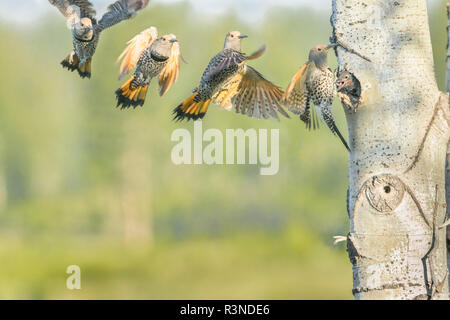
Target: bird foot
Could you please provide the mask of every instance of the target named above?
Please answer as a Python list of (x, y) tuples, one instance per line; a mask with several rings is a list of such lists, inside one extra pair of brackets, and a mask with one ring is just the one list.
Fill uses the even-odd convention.
[(70, 54), (69, 61), (70, 64), (73, 64), (75, 53), (73, 50)]

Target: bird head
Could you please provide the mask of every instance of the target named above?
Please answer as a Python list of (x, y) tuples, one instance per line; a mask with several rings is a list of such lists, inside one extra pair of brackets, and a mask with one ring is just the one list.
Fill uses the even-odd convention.
[(336, 83), (337, 83), (337, 88), (338, 92), (344, 91), (342, 90), (345, 88), (350, 88), (353, 84), (352, 77), (349, 71), (343, 71), (339, 76)]
[(75, 26), (75, 30), (77, 37), (83, 40), (87, 40), (87, 41), (91, 40), (94, 34), (92, 20), (86, 17), (81, 19), (79, 24)]
[(175, 35), (173, 34), (169, 34), (161, 37), (156, 40), (154, 44), (154, 49), (153, 49), (158, 55), (166, 57), (170, 57), (171, 55), (173, 45), (177, 42), (178, 42)]
[(239, 51), (241, 50), (241, 40), (248, 37), (247, 35), (243, 35), (238, 31), (230, 31), (226, 36), (225, 40), (224, 49), (233, 49)]
[(312, 48), (309, 53), (309, 62), (314, 61), (316, 67), (321, 68), (328, 68), (327, 58), (328, 50), (336, 45), (332, 44), (327, 46), (323, 45), (318, 45)]

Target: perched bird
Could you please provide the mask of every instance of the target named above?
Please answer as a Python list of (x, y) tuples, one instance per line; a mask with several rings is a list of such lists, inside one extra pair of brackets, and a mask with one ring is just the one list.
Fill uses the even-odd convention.
[(122, 21), (133, 17), (140, 10), (144, 8), (148, 5), (149, 0), (119, 0), (109, 6), (108, 10), (98, 22), (95, 18), (96, 13), (90, 1), (86, 0), (49, 0), (50, 4), (56, 6), (59, 10), (68, 20), (71, 25), (73, 44), (74, 49), (68, 57), (61, 62), (62, 66), (71, 71), (77, 70), (79, 74), (82, 78), (91, 78), (91, 60), (96, 50), (101, 32), (106, 29)]
[(292, 113), (300, 115), (300, 119), (305, 122), (308, 129), (310, 129), (312, 124), (314, 129), (318, 126), (318, 122), (314, 117), (314, 111), (311, 124), (310, 103), (312, 103), (320, 117), (332, 132), (333, 134), (337, 134), (345, 147), (349, 150), (348, 144), (338, 129), (335, 123), (332, 112), (332, 104), (337, 92), (335, 82), (335, 74), (328, 68), (327, 56), (328, 50), (336, 45), (333, 44), (328, 46), (319, 45), (311, 49), (309, 53), (309, 59), (299, 70), (293, 77), (283, 97), (283, 102)]
[(338, 94), (348, 107), (355, 112), (360, 103), (361, 95), (361, 86), (359, 81), (353, 74), (346, 70), (341, 71), (336, 82)]
[(121, 110), (132, 106), (135, 108), (144, 104), (148, 88), (151, 80), (155, 77), (159, 77), (159, 92), (160, 96), (164, 95), (178, 79), (181, 53), (179, 45), (175, 35), (171, 34), (158, 38), (156, 27), (150, 27), (136, 36), (128, 42), (128, 45), (119, 57), (117, 62), (121, 61), (119, 80), (127, 74), (133, 69), (136, 68), (133, 76), (116, 91), (117, 103), (117, 107), (121, 106)]
[(227, 34), (225, 40), (224, 49), (211, 59), (201, 78), (200, 82), (193, 92), (192, 96), (183, 102), (174, 109), (174, 120), (180, 121), (186, 119), (191, 120), (202, 119), (205, 115), (211, 101), (219, 105), (223, 108), (230, 110), (235, 107), (237, 113), (245, 114), (250, 117), (260, 118), (261, 116), (267, 119), (271, 116), (278, 120), (277, 111), (289, 119), (289, 115), (284, 110), (281, 104), (281, 99), (283, 92), (276, 86), (264, 78), (258, 71), (246, 64), (246, 61), (258, 58), (266, 51), (264, 46), (250, 56), (248, 56), (241, 52), (241, 40), (247, 37), (238, 31), (232, 31)]

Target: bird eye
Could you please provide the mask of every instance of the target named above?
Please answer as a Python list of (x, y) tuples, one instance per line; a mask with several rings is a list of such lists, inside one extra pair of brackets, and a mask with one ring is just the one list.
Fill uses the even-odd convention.
[(318, 48), (318, 51), (322, 51), (322, 49), (320, 48)]

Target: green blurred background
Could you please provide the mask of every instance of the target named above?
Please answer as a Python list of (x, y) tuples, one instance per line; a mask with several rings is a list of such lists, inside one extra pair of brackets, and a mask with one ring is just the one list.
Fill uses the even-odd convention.
[[(332, 10), (315, 11), (306, 7), (272, 9), (260, 20), (247, 22), (232, 11), (225, 15), (209, 18), (196, 11), (187, 3), (167, 4), (156, 2), (130, 22), (123, 23), (104, 33), (93, 61), (92, 80), (82, 80), (75, 74), (62, 69), (58, 63), (71, 51), (71, 36), (56, 8), (44, 16), (40, 22), (32, 25), (15, 25), (0, 21), (0, 67), (2, 80), (0, 87), (0, 298), (18, 299), (351, 299), (352, 275), (344, 244), (333, 246), (333, 235), (347, 235), (348, 223), (345, 202), (347, 183), (347, 154), (340, 142), (325, 129), (311, 133), (294, 117), (277, 122), (252, 119), (211, 106), (202, 128), (280, 128), (280, 170), (276, 176), (259, 176), (259, 166), (177, 166), (171, 163), (171, 133), (182, 126), (192, 131), (193, 123), (172, 123), (172, 109), (192, 91), (210, 58), (221, 49), (225, 33), (237, 29), (251, 36), (243, 43), (243, 51), (250, 53), (264, 43), (269, 47), (264, 56), (251, 64), (284, 89), (299, 66), (306, 61), (308, 49), (317, 44), (327, 42), (332, 31), (328, 20)], [(116, 109), (114, 92), (121, 84), (117, 81), (118, 67), (114, 63), (127, 41), (149, 26), (157, 26), (160, 33), (176, 33), (188, 64), (182, 64), (180, 80), (164, 98), (160, 98), (153, 82), (144, 108), (124, 111)], [(445, 27), (445, 1), (430, 7), (430, 21), (435, 55), (436, 73), (441, 89), (444, 83)], [(71, 291), (66, 288), (66, 267), (73, 264), (81, 266), (83, 289)], [(336, 100), (334, 110), (340, 128), (345, 132), (345, 118), (341, 107)], [(336, 58), (330, 53), (331, 67), (336, 68)]]

